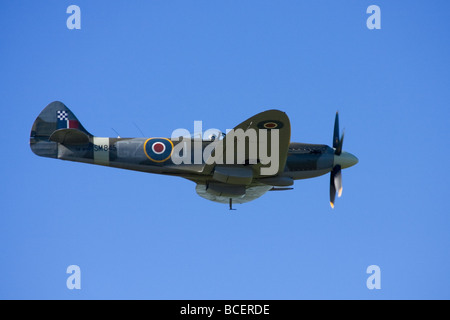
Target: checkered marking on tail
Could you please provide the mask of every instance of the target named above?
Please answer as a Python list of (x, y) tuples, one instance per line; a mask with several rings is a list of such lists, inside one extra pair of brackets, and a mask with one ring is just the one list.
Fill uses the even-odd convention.
[(78, 120), (69, 120), (69, 115), (67, 111), (63, 110), (59, 110), (56, 112), (57, 122), (57, 129), (77, 129), (79, 128), (79, 124)]
[(57, 111), (57, 116), (58, 120), (68, 120), (68, 116), (67, 112), (63, 110), (64, 111)]

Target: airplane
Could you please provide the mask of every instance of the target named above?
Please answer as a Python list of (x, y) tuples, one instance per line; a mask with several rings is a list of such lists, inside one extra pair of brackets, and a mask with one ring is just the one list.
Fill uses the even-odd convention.
[[(253, 116), (236, 126), (231, 132), (241, 132), (245, 136), (237, 136), (229, 133), (212, 135), (205, 138), (187, 137), (153, 138), (123, 138), (97, 137), (87, 131), (68, 107), (61, 102), (55, 100), (44, 108), (33, 124), (30, 136), (30, 146), (32, 151), (39, 156), (151, 173), (183, 177), (196, 183), (196, 193), (207, 200), (228, 204), (231, 211), (233, 203), (240, 204), (255, 200), (269, 191), (280, 191), (291, 190), (295, 180), (313, 178), (330, 173), (330, 206), (334, 208), (336, 194), (342, 195), (342, 177), (341, 170), (358, 164), (358, 158), (342, 149), (345, 134), (339, 135), (339, 115), (336, 111), (332, 147), (327, 145), (290, 142), (291, 128), (288, 116), (280, 110), (267, 110)], [(190, 161), (198, 154), (203, 155), (200, 160)], [(263, 148), (266, 155), (271, 154), (271, 158), (263, 158)], [(244, 140), (244, 148), (239, 149), (239, 144)], [(179, 159), (173, 156), (178, 153)], [(180, 159), (188, 160), (180, 163)], [(253, 131), (253, 136), (247, 133)], [(272, 159), (271, 164), (266, 159)]]

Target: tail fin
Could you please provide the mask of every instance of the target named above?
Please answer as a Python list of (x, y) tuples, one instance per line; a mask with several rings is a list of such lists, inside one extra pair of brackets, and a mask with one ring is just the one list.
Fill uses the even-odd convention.
[(71, 111), (62, 103), (58, 101), (54, 101), (48, 105), (39, 115), (33, 124), (30, 136), (30, 146), (33, 152), (37, 155), (45, 157), (57, 158), (58, 154), (58, 143), (69, 145), (78, 145), (87, 144), (91, 140), (92, 136), (82, 125)]

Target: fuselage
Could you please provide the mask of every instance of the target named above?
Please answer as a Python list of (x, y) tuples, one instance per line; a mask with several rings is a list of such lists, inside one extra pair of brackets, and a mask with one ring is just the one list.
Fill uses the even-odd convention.
[[(54, 143), (52, 149), (47, 143), (41, 145), (46, 147), (47, 153), (51, 153), (52, 157), (72, 161), (108, 166), (149, 173), (173, 175), (180, 176), (198, 182), (204, 182), (211, 179), (211, 174), (203, 174), (204, 160), (199, 162), (194, 159), (194, 151), (191, 152), (192, 158), (190, 163), (173, 164), (169, 149), (163, 157), (164, 161), (153, 159), (147, 146), (149, 139), (163, 139), (161, 138), (107, 138), (93, 137), (92, 142), (86, 145), (77, 146), (77, 145), (70, 146)], [(290, 144), (284, 172), (279, 175), (296, 180), (318, 177), (331, 171), (335, 162), (334, 149), (324, 144), (295, 143), (295, 142)], [(38, 147), (42, 144), (34, 143), (31, 148), (38, 154), (42, 155), (43, 150)], [(202, 141), (202, 152), (212, 142)], [(191, 147), (194, 148), (194, 142)]]

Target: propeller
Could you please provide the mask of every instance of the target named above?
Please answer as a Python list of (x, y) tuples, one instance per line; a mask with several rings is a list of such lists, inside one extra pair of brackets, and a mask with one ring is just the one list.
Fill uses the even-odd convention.
[[(343, 188), (342, 187), (342, 182), (341, 165), (336, 163), (333, 168), (330, 175), (330, 204), (333, 209), (335, 200), (336, 192), (338, 193), (338, 197), (341, 197)], [(335, 122), (334, 126), (333, 143), (333, 147), (335, 150), (335, 155), (340, 156), (342, 152), (342, 149), (344, 137), (344, 131), (339, 138), (339, 116), (337, 111), (336, 113)]]

